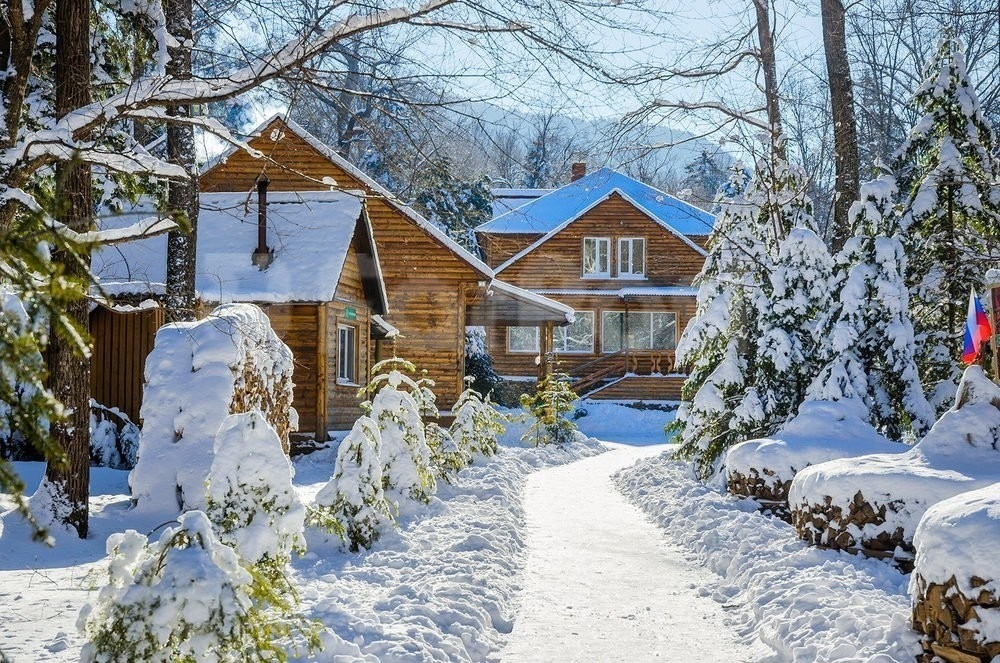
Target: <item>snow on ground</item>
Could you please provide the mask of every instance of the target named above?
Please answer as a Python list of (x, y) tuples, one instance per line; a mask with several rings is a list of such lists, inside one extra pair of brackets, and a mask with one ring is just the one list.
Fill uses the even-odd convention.
[(759, 643), (745, 643), (726, 623), (724, 608), (697, 589), (716, 585), (720, 578), (689, 560), (637, 508), (628, 503), (614, 487), (609, 476), (618, 469), (664, 449), (665, 445), (638, 447), (622, 445), (605, 454), (566, 465), (543, 470), (529, 476), (526, 494), (528, 556), (521, 607), (509, 643), (501, 659), (514, 662), (599, 661), (755, 661), (771, 651)]
[(884, 562), (809, 547), (797, 538), (791, 526), (774, 517), (762, 515), (751, 500), (739, 500), (696, 481), (685, 466), (662, 456), (641, 461), (635, 467), (622, 471), (614, 478), (624, 494), (654, 519), (670, 539), (722, 579), (718, 587), (704, 586), (701, 591), (727, 606), (738, 608), (740, 630), (747, 638), (755, 636), (775, 650), (774, 656), (762, 660), (800, 663), (910, 663), (921, 652), (916, 635), (909, 627), (910, 606), (907, 590), (908, 577)]

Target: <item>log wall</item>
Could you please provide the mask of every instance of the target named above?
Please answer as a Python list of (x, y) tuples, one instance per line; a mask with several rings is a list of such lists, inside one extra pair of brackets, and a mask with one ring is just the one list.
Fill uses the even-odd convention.
[(165, 323), (164, 311), (161, 307), (122, 312), (99, 306), (91, 312), (89, 320), (90, 331), (94, 344), (91, 360), (91, 396), (99, 403), (109, 408), (117, 408), (123, 412), (135, 423), (140, 423), (139, 415), (142, 401), (145, 361), (153, 346), (156, 330)]

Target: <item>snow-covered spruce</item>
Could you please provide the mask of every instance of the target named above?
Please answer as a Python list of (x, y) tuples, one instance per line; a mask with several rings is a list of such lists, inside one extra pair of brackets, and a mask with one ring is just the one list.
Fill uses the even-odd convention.
[(361, 416), (354, 424), (351, 431), (339, 446), (333, 475), (330, 480), (316, 495), (315, 506), (310, 515), (310, 522), (327, 531), (337, 533), (348, 546), (351, 552), (369, 548), (379, 539), (383, 525), (395, 522), (395, 510), (386, 499), (383, 487), (383, 472), (380, 458), (381, 436), (377, 422), (366, 416)]
[(203, 321), (167, 324), (158, 330), (153, 350), (147, 358), (145, 373), (146, 383), (141, 413), (144, 421), (136, 466), (131, 475), (131, 485), (137, 509), (171, 518), (184, 509), (205, 507), (205, 481), (212, 463), (215, 437), (223, 420), (230, 414), (258, 409), (275, 429), (283, 446), (287, 446), (288, 433), (298, 423), (291, 405), (293, 360), (291, 351), (275, 334), (261, 309), (251, 304), (230, 304), (219, 307)]
[(393, 365), (412, 371), (413, 365), (397, 358), (377, 363), (372, 370), (376, 374), (368, 388), (370, 392), (378, 389), (370, 404), (370, 417), (377, 422), (381, 436), (381, 447), (380, 454), (386, 499), (400, 508), (413, 503), (426, 503), (436, 490), (436, 482), (421, 416), (427, 396), (421, 390), (421, 386), (396, 368), (391, 368), (387, 374), (379, 374), (380, 370)]
[(91, 439), (90, 452), (92, 465), (117, 469), (130, 469), (134, 467), (141, 433), (140, 428), (130, 420), (125, 413), (116, 408), (106, 408), (91, 399), (90, 433)]
[(810, 399), (830, 401), (859, 399), (867, 412), (865, 418), (881, 433), (893, 440), (923, 435), (934, 421), (933, 411), (925, 397), (915, 361), (914, 333), (908, 310), (909, 295), (904, 280), (906, 261), (901, 236), (900, 220), (893, 202), (896, 191), (895, 178), (882, 175), (861, 185), (861, 199), (852, 204), (849, 212), (852, 234), (836, 257), (836, 266), (830, 292), (836, 293), (828, 310), (821, 320), (817, 336), (826, 340), (821, 349), (822, 367), (807, 392)]
[(538, 385), (534, 394), (522, 394), (520, 401), (528, 419), (528, 428), (521, 438), (522, 442), (533, 443), (536, 447), (551, 444), (563, 444), (573, 440), (577, 433), (576, 426), (567, 416), (579, 399), (569, 386), (569, 376), (563, 373), (549, 373)]
[(956, 364), (961, 352), (965, 305), (970, 288), (983, 289), (982, 275), (990, 265), (987, 245), (996, 240), (1000, 226), (1000, 166), (996, 158), (997, 142), (992, 128), (982, 113), (979, 98), (968, 76), (963, 45), (953, 36), (944, 37), (926, 67), (924, 80), (914, 94), (912, 103), (919, 118), (894, 156), (900, 188), (905, 198), (901, 224), (908, 242), (907, 282), (917, 338), (918, 363), (922, 380), (931, 402), (941, 413), (951, 400), (959, 374)]
[(95, 603), (83, 607), (77, 625), (88, 641), (80, 655), (85, 663), (127, 663), (138, 660), (154, 663), (180, 661), (271, 661), (281, 656), (277, 641), (291, 633), (291, 625), (262, 606), (259, 600), (272, 592), (241, 565), (237, 553), (217, 539), (210, 521), (202, 511), (189, 511), (179, 517), (179, 525), (165, 530), (158, 541), (150, 544), (145, 536), (131, 530), (108, 537), (109, 577)]
[(1000, 574), (996, 562), (997, 551), (1000, 547), (1000, 483), (982, 489), (960, 494), (940, 502), (929, 508), (918, 525), (914, 537), (916, 557), (909, 588), (914, 605), (913, 626), (927, 636), (924, 644), (928, 657), (938, 653), (947, 660), (993, 661), (1000, 653)]
[(235, 414), (224, 419), (215, 438), (214, 455), (207, 479), (207, 515), (216, 526), (220, 541), (233, 547), (244, 561), (251, 565), (264, 565), (271, 569), (281, 569), (290, 559), (293, 551), (303, 551), (305, 543), (303, 536), (305, 510), (292, 485), (292, 467), (273, 428), (258, 410)]
[(472, 456), (469, 450), (460, 446), (448, 429), (443, 428), (435, 422), (428, 422), (425, 427), (425, 434), (430, 452), (431, 464), (434, 468), (438, 478), (448, 481), (459, 471), (471, 464)]
[(703, 591), (727, 607), (734, 627), (747, 637), (756, 636), (775, 651), (774, 660), (789, 663), (814, 663), (821, 661), (900, 663), (911, 661), (922, 651), (909, 624), (910, 606), (906, 591), (906, 577), (887, 564), (805, 546), (785, 522), (759, 514), (753, 501), (736, 499), (699, 482), (685, 465), (661, 457), (644, 460), (614, 477), (624, 494), (639, 508), (648, 513), (664, 531), (666, 539), (687, 550), (699, 562), (720, 576), (720, 585)]
[(798, 414), (770, 437), (746, 441), (733, 446), (725, 455), (725, 467), (727, 487), (733, 494), (755, 498), (766, 508), (770, 508), (783, 515), (787, 514), (789, 489), (796, 474), (806, 467), (831, 460), (875, 453), (897, 453), (907, 449), (903, 445), (891, 442), (875, 430), (867, 421), (867, 413), (864, 406), (857, 400), (807, 401), (800, 406)]
[(821, 463), (801, 470), (792, 482), (789, 498), (793, 521), (800, 536), (813, 543), (842, 549), (857, 547), (874, 554), (895, 554), (905, 561), (913, 549), (912, 541), (919, 520), (930, 506), (949, 497), (1000, 481), (1000, 389), (988, 379), (980, 367), (972, 366), (966, 370), (955, 398), (955, 405), (942, 416), (923, 439), (904, 453), (870, 455)]
[(497, 450), (497, 439), (506, 429), (504, 416), (493, 406), (488, 395), (484, 398), (471, 384), (459, 397), (452, 409), (455, 418), (450, 428), (450, 432), (458, 447), (468, 451), (473, 457), (494, 455)]

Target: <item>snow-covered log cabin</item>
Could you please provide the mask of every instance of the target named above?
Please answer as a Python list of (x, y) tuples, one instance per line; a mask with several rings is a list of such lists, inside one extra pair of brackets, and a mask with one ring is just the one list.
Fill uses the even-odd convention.
[[(275, 116), (261, 125), (247, 142), (261, 157), (235, 148), (215, 159), (201, 175), (202, 211), (199, 226), (197, 281), (200, 296), (208, 302), (247, 301), (265, 304), (274, 328), (296, 355), (295, 405), (300, 417), (300, 432), (325, 438), (325, 431), (347, 429), (359, 415), (356, 384), (366, 383), (373, 362), (395, 355), (411, 361), (435, 381), (439, 408), (449, 410), (463, 389), (466, 326), (520, 325), (556, 327), (573, 320), (573, 308), (498, 280), (493, 270), (384, 188), (295, 123)], [(293, 245), (285, 243), (268, 224), (274, 261), (261, 270), (250, 260), (258, 242), (236, 242), (237, 235), (217, 228), (228, 218), (256, 236), (258, 184), (266, 180), (268, 210), (278, 201), (300, 201), (302, 218), (288, 213), (286, 235), (293, 228), (317, 233)], [(94, 262), (95, 271), (110, 292), (122, 292), (121, 280), (162, 283), (165, 261), (165, 239), (161, 237), (119, 247), (130, 256), (126, 259), (114, 248), (100, 251)], [(349, 258), (344, 261), (342, 288), (336, 271), (320, 254), (334, 240), (326, 235), (346, 236), (347, 228), (325, 225), (324, 201), (334, 200), (361, 212), (357, 222), (372, 234), (356, 232), (355, 237), (371, 237), (371, 247), (362, 242), (355, 250), (367, 272), (356, 269)], [(336, 284), (327, 305), (319, 307), (291, 281)], [(212, 253), (204, 242), (220, 246), (228, 257), (225, 270), (205, 262)], [(293, 267), (298, 275), (276, 278), (280, 270)], [(221, 221), (212, 216), (211, 205), (224, 208)], [(143, 265), (159, 265), (155, 273), (142, 274)], [(313, 419), (303, 404), (315, 402)], [(241, 276), (225, 277), (228, 269), (237, 269)], [(141, 247), (145, 256), (133, 255)]]
[[(675, 366), (674, 357), (677, 336), (694, 313), (697, 293), (691, 282), (705, 263), (705, 246), (715, 220), (711, 214), (616, 171), (604, 167), (588, 175), (581, 164), (574, 164), (574, 179), (570, 184), (536, 197), (524, 192), (521, 196), (527, 202), (477, 227), (477, 238), (488, 263), (501, 278), (534, 293), (553, 298), (576, 309), (574, 324), (555, 330), (552, 346), (558, 368), (574, 377), (574, 390), (594, 398), (665, 400), (677, 400), (685, 377), (683, 367)], [(498, 374), (517, 379), (535, 375), (536, 357), (547, 349), (535, 328), (514, 326), (493, 328), (488, 335), (488, 347)]]

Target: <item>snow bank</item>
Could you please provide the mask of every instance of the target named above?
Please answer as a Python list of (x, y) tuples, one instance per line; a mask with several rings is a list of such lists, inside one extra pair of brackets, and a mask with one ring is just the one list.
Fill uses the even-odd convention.
[(205, 507), (205, 482), (213, 457), (213, 444), (221, 423), (227, 415), (257, 409), (263, 412), (287, 449), (289, 431), (296, 423), (292, 408), (292, 353), (273, 331), (266, 316), (260, 308), (249, 304), (228, 304), (217, 308), (210, 316), (200, 321), (167, 324), (157, 331), (154, 348), (146, 360), (144, 395), (141, 416), (144, 421), (136, 466), (130, 478), (136, 508), (146, 511), (156, 511), (172, 517), (180, 510)]
[(909, 590), (914, 602), (914, 626), (931, 638), (928, 650), (943, 656), (942, 648), (948, 648), (987, 660), (1000, 655), (1000, 576), (996, 558), (1000, 545), (1000, 484), (993, 485), (944, 500), (929, 508), (917, 527), (914, 537), (916, 560)]
[(920, 442), (903, 454), (880, 454), (830, 461), (804, 469), (795, 477), (790, 490), (789, 501), (796, 527), (803, 538), (817, 544), (840, 548), (862, 547), (868, 552), (900, 555), (912, 549), (912, 539), (918, 522), (930, 506), (949, 497), (1000, 481), (1000, 389), (987, 378), (979, 366), (967, 368), (957, 393), (955, 406), (944, 414)]
[[(460, 471), (452, 484), (441, 484), (427, 506), (400, 522), (399, 532), (387, 531), (374, 550), (358, 555), (341, 554), (337, 537), (324, 540), (319, 530), (308, 531), (310, 553), (293, 563), (304, 616), (321, 620), (328, 628), (325, 638), (333, 634), (357, 645), (363, 654), (398, 663), (432, 661), (495, 661), (511, 628), (517, 607), (520, 573), (526, 561), (523, 492), (527, 477), (534, 469), (564, 463), (600, 452), (603, 447), (594, 440), (577, 441), (561, 447), (523, 448), (514, 433), (508, 432), (497, 455)], [(328, 477), (333, 450), (324, 450), (296, 460), (298, 477)]]
[(796, 473), (806, 467), (831, 460), (881, 452), (903, 452), (907, 447), (891, 442), (879, 433), (867, 422), (863, 406), (855, 400), (837, 401), (808, 401), (802, 404), (797, 415), (772, 437), (752, 440), (737, 444), (728, 451), (725, 461), (727, 484), (731, 493), (757, 498), (764, 504), (782, 508), (787, 506), (789, 488)]
[(905, 577), (887, 564), (809, 547), (796, 539), (794, 531), (782, 521), (759, 513), (754, 502), (718, 493), (695, 479), (687, 467), (662, 456), (642, 461), (614, 477), (624, 494), (663, 528), (668, 539), (691, 552), (693, 557), (723, 578), (713, 597), (733, 611), (733, 620), (744, 636), (754, 635), (776, 651), (775, 662), (802, 663), (833, 661), (840, 663), (910, 663), (922, 650), (908, 624), (909, 608)]

